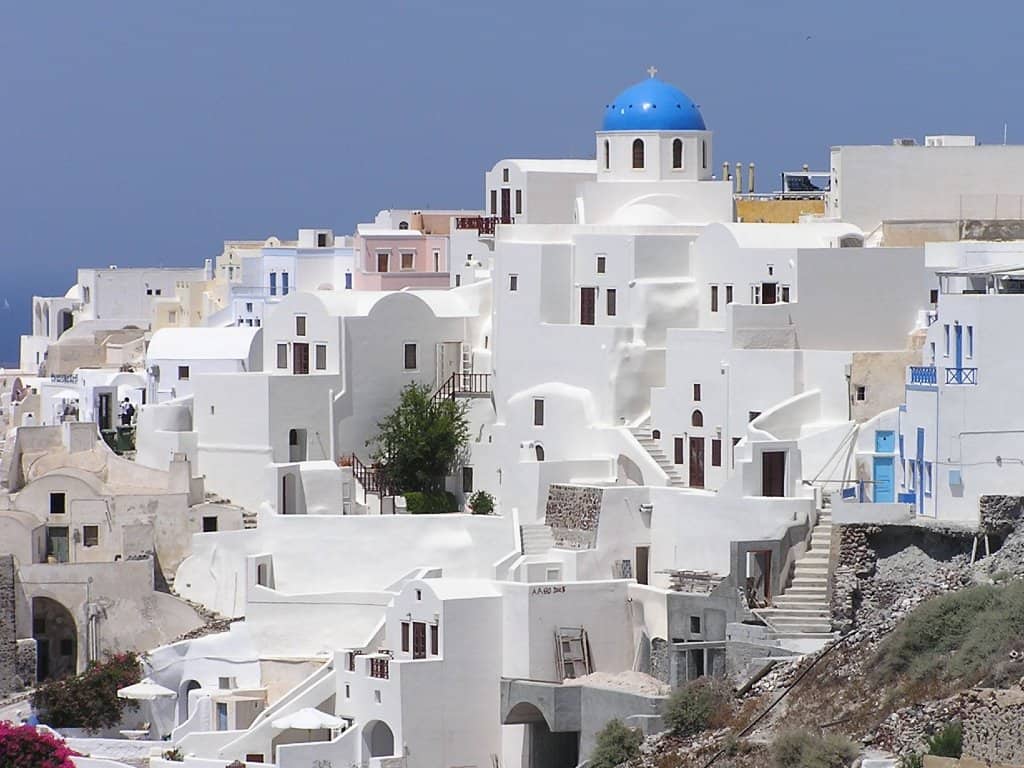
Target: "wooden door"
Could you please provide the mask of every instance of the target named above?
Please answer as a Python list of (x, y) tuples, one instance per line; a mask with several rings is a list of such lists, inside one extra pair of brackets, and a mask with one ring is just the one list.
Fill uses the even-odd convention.
[(678, 465), (685, 463), (685, 446), (684, 439), (680, 437), (676, 437), (674, 440), (674, 463)]
[(639, 546), (635, 548), (635, 562), (636, 566), (635, 575), (638, 584), (646, 585), (649, 584), (649, 546)]
[(413, 640), (412, 647), (413, 659), (422, 659), (426, 658), (426, 624), (422, 622), (413, 622)]
[(581, 288), (580, 299), (580, 323), (583, 325), (595, 325), (596, 288)]
[(689, 440), (689, 483), (690, 487), (699, 488), (704, 488), (705, 439), (702, 437), (691, 437)]
[(785, 451), (765, 451), (762, 455), (762, 496), (781, 497), (785, 495)]
[(389, 271), (389, 254), (385, 252), (377, 253), (377, 271), (380, 273), (385, 273)]
[(507, 188), (503, 188), (501, 191), (501, 223), (511, 223), (511, 190)]
[(293, 343), (293, 374), (309, 374), (309, 347), (308, 343)]
[(777, 302), (777, 283), (762, 283), (762, 304), (773, 304)]

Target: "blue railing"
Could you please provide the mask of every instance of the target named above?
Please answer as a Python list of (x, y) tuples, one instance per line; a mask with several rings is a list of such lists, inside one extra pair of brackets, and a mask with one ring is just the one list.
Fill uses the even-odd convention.
[(946, 376), (945, 383), (957, 385), (977, 385), (977, 368), (945, 368)]
[(933, 366), (910, 366), (910, 383), (924, 385), (936, 385), (937, 381), (936, 374), (936, 368)]

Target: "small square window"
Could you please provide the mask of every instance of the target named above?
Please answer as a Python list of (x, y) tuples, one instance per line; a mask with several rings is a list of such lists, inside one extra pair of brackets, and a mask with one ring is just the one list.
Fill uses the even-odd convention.
[(414, 262), (415, 252), (402, 251), (400, 255), (400, 259), (401, 269), (406, 271), (414, 269)]
[(190, 377), (190, 366), (178, 366), (178, 379), (182, 381), (187, 381)]
[(56, 515), (65, 514), (66, 510), (66, 494), (63, 492), (52, 492), (50, 495), (50, 515)]
[(691, 635), (697, 635), (701, 634), (702, 629), (701, 624), (702, 626), (701, 617), (699, 616), (690, 616), (690, 631)]
[(534, 400), (534, 426), (544, 426), (544, 399), (538, 398)]
[(414, 343), (404, 343), (404, 366), (405, 370), (417, 370), (417, 345)]
[(202, 516), (202, 532), (217, 532), (218, 528), (218, 520), (217, 516)]
[(597, 274), (605, 274), (606, 270), (606, 257), (602, 255), (597, 257)]
[(153, 290), (151, 289), (147, 289), (146, 291), (146, 295), (152, 296), (153, 294)]
[(162, 289), (155, 289), (154, 293), (155, 293), (156, 296), (158, 296), (162, 295)]
[(98, 539), (99, 527), (96, 525), (85, 525), (82, 530), (83, 542), (83, 547), (93, 547), (98, 546)]
[(327, 356), (327, 344), (317, 344), (315, 347), (315, 366), (316, 370), (326, 370)]
[(298, 316), (296, 316), (295, 320), (296, 336), (306, 336), (306, 317), (301, 315)]
[(866, 401), (866, 386), (856, 386), (856, 401)]
[(277, 350), (277, 369), (288, 369), (288, 347), (287, 343), (278, 343), (276, 348)]
[(517, 291), (518, 287), (518, 274), (509, 274), (509, 291), (512, 292)]

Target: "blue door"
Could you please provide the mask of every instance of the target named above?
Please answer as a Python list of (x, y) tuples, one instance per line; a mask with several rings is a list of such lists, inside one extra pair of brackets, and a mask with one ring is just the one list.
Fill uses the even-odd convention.
[(874, 481), (873, 502), (878, 503), (890, 503), (894, 501), (894, 461), (892, 457), (883, 457), (875, 456), (874, 461)]
[(892, 453), (895, 449), (895, 433), (891, 430), (876, 430), (875, 435), (875, 453)]

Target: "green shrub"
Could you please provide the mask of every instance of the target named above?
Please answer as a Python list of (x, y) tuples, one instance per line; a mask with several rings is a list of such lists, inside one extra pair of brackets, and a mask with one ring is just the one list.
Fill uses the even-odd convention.
[(771, 748), (771, 754), (774, 768), (846, 768), (857, 756), (859, 751), (854, 744), (841, 735), (833, 734), (822, 736), (806, 731), (797, 731), (782, 732), (774, 741)]
[(453, 513), (458, 511), (458, 503), (456, 498), (452, 493), (445, 491), (434, 491), (430, 492), (409, 492), (405, 494), (407, 512), (414, 514), (438, 514)]
[(998, 662), (1007, 658), (1010, 650), (1020, 646), (1020, 638), (1024, 633), (1024, 584), (1016, 581), (1003, 586), (981, 585), (938, 596), (925, 601), (907, 616), (881, 645), (873, 667), (873, 677), (876, 684), (890, 685), (894, 678), (905, 675), (915, 680), (935, 679), (976, 683), (998, 684), (1011, 673), (998, 666)]
[(681, 736), (690, 736), (711, 727), (728, 708), (731, 692), (725, 683), (708, 678), (701, 678), (679, 688), (672, 693), (664, 704), (663, 717), (665, 723), (674, 734)]
[(117, 698), (117, 690), (139, 682), (141, 677), (138, 655), (129, 652), (108, 656), (103, 662), (92, 662), (81, 675), (46, 682), (40, 685), (32, 695), (31, 701), (41, 722), (55, 728), (77, 727), (92, 731), (96, 731), (117, 725), (126, 709), (137, 709), (137, 702)]
[(618, 719), (612, 719), (597, 734), (596, 744), (589, 761), (590, 768), (613, 768), (638, 756), (639, 748), (643, 738), (638, 730), (630, 728)]
[(480, 490), (473, 494), (469, 500), (469, 505), (473, 514), (478, 514), (483, 515), (490, 514), (494, 511), (495, 501), (494, 496), (486, 491)]
[(898, 768), (923, 768), (923, 756), (915, 753), (913, 754), (905, 755), (901, 757), (898, 764)]
[(962, 725), (958, 722), (954, 722), (947, 725), (941, 730), (927, 739), (928, 754), (936, 756), (958, 758), (962, 756), (962, 748), (963, 734)]

